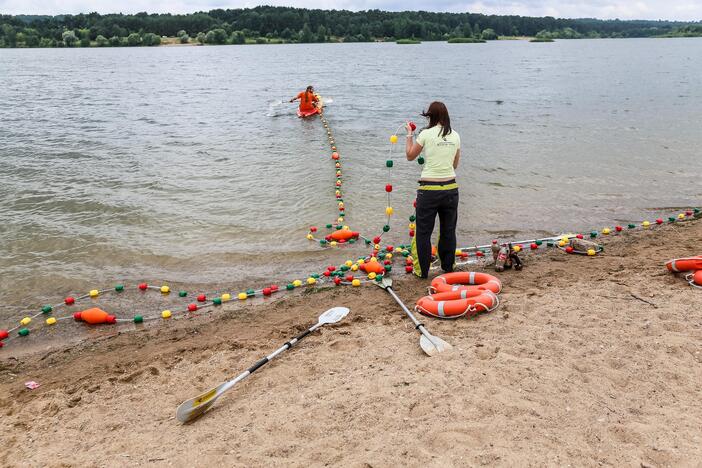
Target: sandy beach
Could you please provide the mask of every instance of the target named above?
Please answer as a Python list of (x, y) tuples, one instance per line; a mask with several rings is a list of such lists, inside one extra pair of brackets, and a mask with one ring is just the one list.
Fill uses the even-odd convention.
[[(503, 304), (495, 312), (457, 321), (424, 320), (431, 332), (454, 345), (452, 352), (429, 358), (420, 351), (417, 333), (387, 293), (370, 285), (291, 295), (268, 304), (223, 311), (200, 320), (177, 320), (160, 326), (15, 358), (9, 347), (0, 351), (1, 466), (327, 466), (545, 466), (696, 466), (702, 458), (702, 406), (699, 401), (702, 378), (702, 293), (666, 271), (662, 263), (671, 258), (699, 254), (702, 224), (698, 221), (608, 238), (604, 254), (592, 258), (551, 251), (528, 256), (524, 271), (503, 273)], [(173, 416), (179, 403), (234, 376), (314, 322), (321, 312), (339, 304), (352, 310), (342, 324), (322, 329), (226, 394), (208, 414), (188, 426), (179, 424)], [(410, 306), (424, 292), (428, 282), (404, 277), (397, 281), (396, 291)], [(42, 383), (35, 391), (23, 387), (28, 379)]]

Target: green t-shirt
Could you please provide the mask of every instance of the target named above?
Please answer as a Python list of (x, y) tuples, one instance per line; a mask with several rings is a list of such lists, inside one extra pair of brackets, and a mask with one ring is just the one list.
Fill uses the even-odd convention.
[(453, 164), (457, 150), (460, 149), (460, 137), (454, 129), (446, 137), (441, 137), (442, 126), (438, 125), (421, 131), (417, 137), (416, 142), (422, 146), (425, 159), (424, 167), (420, 178), (441, 179), (456, 177)]

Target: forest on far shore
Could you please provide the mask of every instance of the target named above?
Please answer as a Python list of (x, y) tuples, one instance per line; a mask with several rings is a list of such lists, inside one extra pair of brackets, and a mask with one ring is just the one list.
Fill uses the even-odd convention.
[(439, 13), (420, 11), (392, 12), (376, 10), (359, 11), (306, 9), (302, 8), (261, 6), (243, 9), (220, 9), (183, 15), (138, 13), (133, 15), (91, 13), (87, 14), (47, 16), (27, 15), (0, 15), (0, 47), (66, 47), (153, 46), (162, 44), (165, 38), (175, 38), (168, 42), (213, 44), (347, 42), (392, 41), (401, 40), (466, 42), (525, 36), (534, 37), (545, 41), (553, 39), (660, 37), (691, 37), (702, 36), (702, 22), (691, 23), (674, 21), (573, 19), (561, 19), (550, 17), (528, 17), (509, 15), (486, 15), (474, 13)]

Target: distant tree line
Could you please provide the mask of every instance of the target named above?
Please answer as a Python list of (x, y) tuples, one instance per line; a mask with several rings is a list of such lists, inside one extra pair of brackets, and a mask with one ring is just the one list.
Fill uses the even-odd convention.
[(75, 15), (41, 16), (29, 15), (0, 15), (0, 47), (152, 46), (161, 44), (162, 37), (174, 38), (181, 43), (197, 42), (204, 44), (233, 44), (279, 42), (360, 42), (380, 40), (413, 39), (431, 41), (465, 38), (492, 40), (502, 36), (534, 36), (563, 39), (611, 37), (677, 37), (702, 35), (702, 23), (638, 20), (634, 21), (486, 15), (471, 13), (393, 12), (375, 10), (354, 12), (342, 10), (315, 10), (298, 8), (262, 6), (248, 9), (220, 9), (183, 15), (138, 13), (133, 15), (92, 13)]

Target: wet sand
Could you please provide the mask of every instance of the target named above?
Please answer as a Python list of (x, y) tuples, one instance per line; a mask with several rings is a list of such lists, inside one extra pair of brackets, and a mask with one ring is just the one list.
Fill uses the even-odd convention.
[[(666, 271), (662, 263), (671, 258), (701, 254), (702, 224), (698, 221), (606, 239), (606, 252), (596, 257), (571, 256), (556, 250), (528, 257), (524, 271), (503, 273), (502, 307), (492, 313), (455, 321), (424, 320), (430, 330), (455, 346), (451, 352), (431, 359), (420, 352), (418, 334), (386, 292), (372, 286), (303, 292), (262, 305), (232, 305), (201, 319), (171, 321), (152, 327), (28, 354), (6, 347), (0, 351), (0, 404), (2, 419), (0, 466), (216, 466), (392, 466), (561, 465), (594, 466), (695, 466), (702, 458), (702, 407), (699, 396), (702, 379), (702, 293)], [(190, 425), (180, 425), (173, 416), (179, 403), (234, 376), (316, 321), (318, 314), (336, 304), (350, 307), (352, 313), (339, 325), (322, 329), (223, 396), (211, 412)], [(424, 292), (428, 282), (404, 277), (397, 282), (396, 292), (410, 305)], [(33, 392), (23, 386), (28, 379), (42, 383)]]

